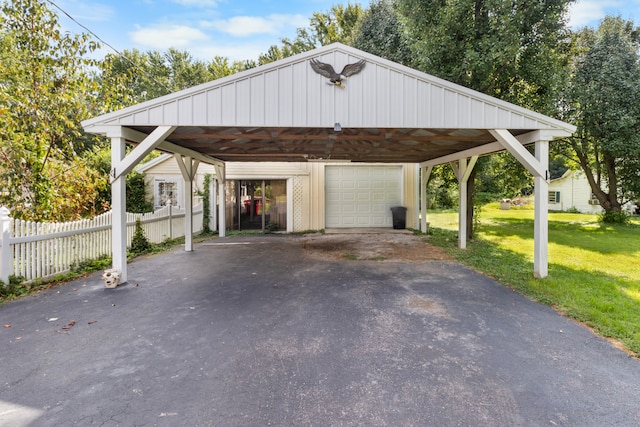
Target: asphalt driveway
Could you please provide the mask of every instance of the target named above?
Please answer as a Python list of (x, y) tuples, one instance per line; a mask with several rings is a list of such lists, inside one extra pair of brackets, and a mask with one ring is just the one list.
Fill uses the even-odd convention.
[(17, 426), (418, 426), (640, 426), (640, 364), (581, 326), (479, 274), (451, 261), (413, 262), (336, 260), (309, 256), (299, 236), (230, 236), (195, 245), (195, 252), (186, 253), (182, 249), (139, 259), (129, 265), (129, 283), (116, 289), (105, 289), (99, 273), (26, 299), (0, 306), (0, 425)]

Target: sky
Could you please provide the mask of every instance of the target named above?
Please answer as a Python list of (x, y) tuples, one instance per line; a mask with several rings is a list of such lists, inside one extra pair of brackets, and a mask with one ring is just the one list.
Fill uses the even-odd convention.
[[(172, 47), (189, 52), (193, 58), (208, 61), (215, 56), (227, 57), (231, 60), (255, 60), (272, 45), (279, 45), (282, 38), (295, 38), (297, 28), (309, 26), (309, 19), (313, 12), (328, 12), (334, 4), (346, 4), (348, 0), (307, 0), (303, 1), (273, 0), (236, 1), (231, 0), (46, 0), (63, 10), (109, 45), (119, 51), (135, 49), (142, 51), (155, 50), (164, 51)], [(605, 15), (619, 15), (640, 25), (640, 0), (578, 0), (571, 8), (569, 14), (569, 25), (575, 29), (587, 26), (596, 27)], [(63, 29), (75, 33), (88, 32), (50, 4), (50, 8), (58, 13)], [(350, 1), (360, 3), (365, 9), (371, 1)], [(103, 52), (112, 52), (110, 48), (104, 47)]]

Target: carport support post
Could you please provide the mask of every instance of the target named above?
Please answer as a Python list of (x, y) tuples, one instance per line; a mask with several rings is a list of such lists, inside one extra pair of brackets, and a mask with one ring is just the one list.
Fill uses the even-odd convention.
[[(112, 198), (111, 202), (112, 214), (112, 268), (118, 271), (120, 275), (119, 282), (123, 283), (127, 282), (127, 260), (126, 256), (127, 242), (126, 187), (126, 174), (122, 174), (116, 175), (115, 166), (112, 166), (112, 176), (118, 176), (111, 183), (111, 188)], [(111, 161), (112, 165), (118, 165), (125, 157), (125, 153), (126, 146), (125, 139), (121, 137), (111, 137)]]
[(199, 164), (199, 160), (194, 160), (188, 156), (183, 156), (175, 152), (174, 156), (182, 173), (184, 182), (185, 194), (185, 251), (193, 251), (193, 246), (193, 181)]
[[(539, 278), (545, 278), (548, 274), (548, 189), (549, 187), (548, 176), (534, 175), (534, 202), (535, 206), (534, 227), (534, 277)], [(549, 141), (545, 140), (539, 140), (535, 142), (535, 156), (544, 171), (548, 171), (548, 163)]]
[(223, 180), (219, 180), (218, 183), (220, 201), (219, 202), (219, 223), (218, 227), (219, 234), (218, 232), (219, 237), (226, 237), (226, 198), (225, 183)]
[(459, 186), (459, 221), (458, 244), (459, 248), (464, 249), (466, 248), (467, 238), (466, 220), (467, 216), (467, 181), (462, 179), (462, 177), (467, 167), (467, 159), (460, 159), (459, 162), (457, 175)]
[(421, 225), (421, 231), (426, 234), (428, 230), (427, 225), (427, 186), (429, 179), (433, 169), (433, 166), (428, 166), (424, 167), (421, 167), (420, 179), (420, 183), (421, 219), (420, 223)]
[(470, 158), (469, 161), (465, 158), (458, 160), (458, 165), (454, 162), (450, 163), (458, 180), (459, 188), (459, 220), (458, 245), (460, 249), (466, 249), (467, 241), (467, 186), (468, 180), (478, 158), (476, 154)]
[(218, 179), (211, 179), (209, 185), (209, 189), (208, 189), (210, 197), (209, 198), (209, 210), (210, 214), (209, 225), (210, 230), (217, 230), (217, 213), (216, 208), (217, 202), (216, 204), (217, 198), (217, 185)]

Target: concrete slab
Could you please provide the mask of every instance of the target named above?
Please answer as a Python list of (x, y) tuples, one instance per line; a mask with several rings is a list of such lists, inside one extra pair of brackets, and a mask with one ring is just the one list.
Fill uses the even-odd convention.
[(133, 261), (129, 269), (130, 284), (114, 289), (105, 289), (98, 273), (0, 308), (0, 337), (0, 425), (22, 426), (118, 425), (181, 426), (327, 425), (406, 426), (569, 426), (640, 425), (640, 364), (581, 326), (479, 274), (450, 261), (406, 262), (333, 260), (307, 256), (298, 236), (269, 235), (221, 238), (196, 245), (193, 252), (178, 250)]

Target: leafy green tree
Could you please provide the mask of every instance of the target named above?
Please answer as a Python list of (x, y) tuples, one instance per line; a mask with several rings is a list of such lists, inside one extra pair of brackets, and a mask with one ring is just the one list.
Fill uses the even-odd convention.
[(105, 59), (105, 63), (101, 74), (102, 78), (108, 78), (113, 82), (123, 81), (128, 89), (129, 101), (132, 104), (155, 98), (236, 73), (245, 70), (250, 65), (239, 61), (230, 62), (227, 58), (216, 56), (208, 63), (200, 60), (196, 60), (187, 52), (171, 48), (164, 52), (154, 50), (143, 52), (135, 49), (130, 51), (126, 50), (119, 55), (108, 55)]
[(413, 49), (416, 54), (416, 66), (426, 72), (499, 98), (545, 113), (556, 113), (556, 90), (563, 84), (556, 76), (563, 75), (558, 72), (564, 65), (569, 36), (564, 17), (571, 0), (548, 0), (543, 2), (490, 0), (461, 0), (454, 2), (442, 0), (398, 0), (398, 7), (407, 22), (407, 30), (413, 41)]
[[(573, 159), (584, 172), (593, 193), (607, 213), (620, 213), (624, 202), (640, 196), (640, 102), (640, 57), (638, 53), (640, 46), (640, 35), (632, 22), (616, 17), (606, 17), (596, 31), (586, 28), (576, 35), (576, 54), (572, 63), (570, 84), (563, 111), (566, 119), (576, 124), (578, 128), (573, 137), (568, 139), (566, 144), (571, 150)], [(605, 218), (621, 218), (616, 215), (609, 215)]]
[[(99, 46), (85, 34), (73, 35), (61, 31), (56, 14), (48, 9), (45, 2), (38, 0), (2, 1), (0, 12), (0, 126), (0, 175), (3, 186), (0, 196), (0, 203), (7, 205), (13, 210), (13, 216), (32, 219), (59, 219), (54, 208), (60, 187), (61, 167), (59, 162), (70, 161), (85, 148), (86, 141), (79, 121), (88, 117), (99, 89), (96, 82), (91, 78), (89, 70), (97, 65), (96, 61), (87, 58), (87, 54)], [(67, 192), (67, 197), (72, 197), (75, 207), (70, 210), (77, 213), (93, 210), (91, 206), (82, 207), (84, 190)], [(72, 168), (64, 171), (64, 176), (82, 169)], [(83, 180), (72, 180), (79, 183)]]
[(265, 54), (261, 54), (257, 62), (261, 65), (272, 62), (336, 42), (349, 44), (356, 25), (363, 13), (362, 7), (358, 4), (353, 5), (349, 3), (345, 5), (334, 5), (328, 12), (314, 12), (311, 18), (309, 28), (298, 28), (294, 39), (283, 38), (280, 46), (272, 45)]
[[(549, 0), (542, 2), (515, 0), (508, 2), (501, 0), (398, 0), (396, 4), (404, 19), (414, 55), (414, 66), (423, 71), (510, 102), (545, 113), (555, 115), (557, 111), (557, 94), (564, 83), (562, 79), (569, 39), (564, 17), (568, 6), (574, 0)], [(473, 237), (473, 201), (476, 174), (485, 172), (479, 170), (487, 162), (483, 161), (476, 166), (469, 180), (467, 222), (467, 235)]]
[(353, 47), (404, 65), (411, 65), (413, 56), (409, 47), (409, 42), (399, 16), (390, 0), (374, 0), (359, 18), (351, 36), (349, 43)]

